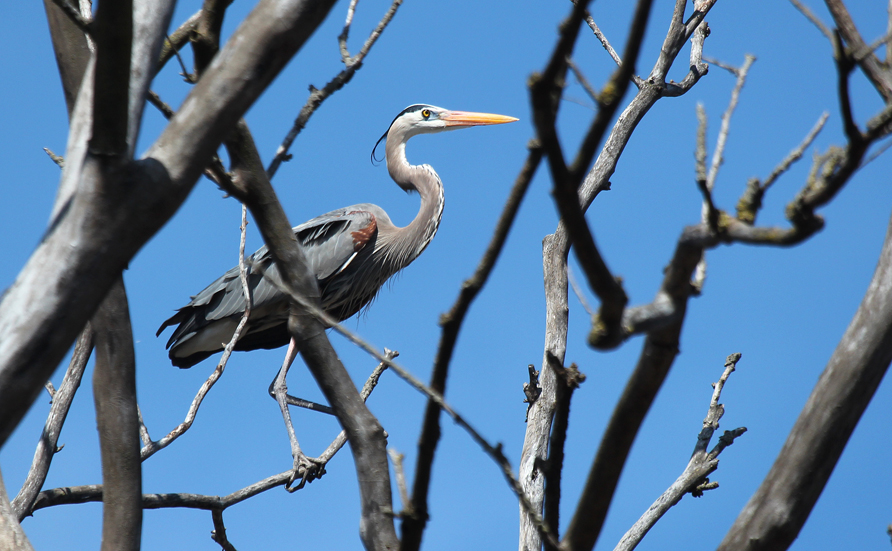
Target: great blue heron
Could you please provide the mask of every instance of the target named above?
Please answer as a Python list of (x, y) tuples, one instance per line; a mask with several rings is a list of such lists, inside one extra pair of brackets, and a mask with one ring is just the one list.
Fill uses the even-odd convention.
[[(421, 204), (418, 214), (407, 227), (395, 226), (385, 211), (376, 205), (363, 203), (329, 212), (292, 228), (318, 281), (323, 309), (339, 322), (349, 318), (372, 300), (386, 281), (417, 258), (434, 237), (441, 219), (444, 203), (443, 184), (431, 166), (408, 164), (405, 153), (406, 143), (412, 136), (474, 126), (514, 122), (516, 118), (493, 114), (452, 111), (430, 105), (419, 104), (408, 107), (398, 114), (380, 141), (386, 139), (385, 154), (388, 170), (394, 181), (406, 192), (419, 192)], [(246, 302), (240, 282), (238, 267), (234, 267), (204, 289), (159, 328), (158, 335), (168, 326), (177, 325), (167, 344), (171, 361), (177, 367), (188, 368), (223, 349), (223, 343), (229, 341), (245, 309)], [(278, 348), (290, 342), (287, 326), (289, 300), (268, 278), (278, 278), (278, 270), (265, 245), (247, 259), (248, 279), (252, 292), (253, 303), (250, 318), (234, 350), (248, 350)]]
[[(379, 141), (386, 139), (385, 155), (390, 176), (406, 192), (417, 191), (421, 199), (421, 206), (414, 220), (406, 227), (395, 227), (385, 211), (374, 204), (358, 204), (324, 214), (294, 228), (294, 232), (317, 279), (323, 309), (339, 322), (349, 318), (372, 300), (386, 281), (417, 258), (434, 237), (441, 219), (444, 203), (442, 182), (431, 166), (408, 164), (404, 147), (411, 136), (474, 126), (514, 122), (516, 118), (492, 114), (452, 111), (429, 105), (411, 105), (398, 114)], [(287, 330), (289, 299), (270, 281), (278, 278), (278, 269), (265, 246), (247, 259), (248, 278), (253, 300), (251, 315), (235, 350), (273, 349), (290, 343), (285, 360), (270, 388), (279, 405), (288, 430), (294, 462), (293, 473), (287, 489), (298, 477), (302, 479), (298, 488), (318, 474), (323, 465), (302, 452), (296, 438), (287, 404), (306, 405), (310, 403), (288, 396), (285, 377), (298, 351)], [(162, 324), (158, 336), (167, 326), (178, 325), (167, 344), (170, 359), (175, 366), (188, 368), (224, 348), (222, 343), (229, 341), (247, 306), (236, 266), (193, 297), (191, 302)], [(329, 409), (313, 403), (314, 409)]]

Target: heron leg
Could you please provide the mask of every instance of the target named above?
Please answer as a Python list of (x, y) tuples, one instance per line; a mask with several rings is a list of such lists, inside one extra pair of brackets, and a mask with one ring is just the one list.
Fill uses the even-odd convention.
[[(271, 391), (279, 405), (289, 436), (293, 461), (293, 468), (291, 477), (286, 486), (287, 491), (292, 492), (300, 489), (307, 483), (321, 476), (324, 472), (324, 464), (317, 460), (309, 457), (303, 453), (298, 442), (288, 407), (286, 376), (298, 352), (296, 344), (293, 337), (289, 344), (285, 359), (281, 368), (271, 386)], [(301, 480), (295, 488), (291, 486), (297, 479)]]
[[(312, 410), (330, 415), (334, 415), (333, 409), (329, 406), (300, 398), (294, 396), (286, 393), (284, 397), (287, 404), (290, 405)], [(275, 389), (276, 382), (278, 381), (279, 375), (278, 373), (271, 382), (268, 389), (269, 396), (276, 400), (277, 400)]]

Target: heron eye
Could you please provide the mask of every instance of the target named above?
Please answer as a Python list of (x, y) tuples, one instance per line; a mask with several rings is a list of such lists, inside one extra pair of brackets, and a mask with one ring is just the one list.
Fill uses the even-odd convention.
[(431, 114), (430, 110), (426, 109), (425, 109), (421, 111), (422, 116), (424, 119), (428, 119), (431, 115)]

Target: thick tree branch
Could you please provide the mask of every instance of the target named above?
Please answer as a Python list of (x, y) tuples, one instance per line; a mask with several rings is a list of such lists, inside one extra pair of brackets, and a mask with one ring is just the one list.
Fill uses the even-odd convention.
[[(64, 184), (50, 229), (0, 303), (0, 329), (7, 337), (0, 344), (0, 443), (4, 442), (108, 290), (114, 279), (142, 246), (179, 207), (225, 135), (323, 19), (334, 0), (313, 3), (306, 0), (261, 0), (224, 49), (226, 64), (214, 62), (142, 162), (132, 163), (114, 177), (115, 181), (128, 181), (127, 186), (113, 186), (113, 194), (97, 182), (95, 168), (83, 163), (85, 138), (84, 121), (88, 122), (92, 99), (85, 103), (86, 116), (74, 115), (65, 172), (73, 185)], [(146, 36), (157, 42), (153, 51), (152, 44), (142, 44), (140, 63), (133, 64), (134, 69), (148, 75), (157, 62), (157, 54), (171, 3), (161, 0), (138, 5), (147, 12), (134, 19), (136, 24), (146, 26), (135, 36)], [(134, 117), (144, 103), (131, 84), (133, 99), (130, 117)], [(85, 98), (91, 87), (82, 87), (78, 105)], [(151, 54), (151, 61), (142, 61), (143, 49)], [(72, 157), (72, 148), (81, 155)], [(128, 123), (131, 133), (136, 126)]]
[(0, 548), (10, 551), (34, 551), (34, 550), (22, 528), (16, 514), (12, 509), (6, 489), (2, 479), (2, 475), (0, 475)]
[(43, 0), (60, 76), (67, 109), (70, 119), (90, 54), (87, 43), (87, 39), (82, 29), (66, 13), (65, 5), (74, 10), (66, 0), (62, 0), (62, 7), (52, 0)]
[(288, 328), (309, 368), (347, 435), (353, 455), (360, 487), (362, 506), (360, 536), (367, 549), (396, 549), (399, 545), (392, 519), (392, 500), (384, 434), (383, 428), (365, 405), (350, 377), (338, 358), (325, 333), (326, 326), (300, 305), (305, 300), (318, 307), (319, 293), (315, 277), (310, 270), (285, 214), (269, 182), (246, 124), (241, 121), (226, 143), (234, 169), (233, 190), (228, 190), (248, 206), (279, 269), (281, 287), (294, 299)]
[(786, 549), (796, 537), (818, 499), (857, 423), (871, 399), (892, 360), (892, 223), (890, 223), (875, 273), (861, 304), (813, 390), (772, 468), (724, 538), (719, 550)]
[(139, 433), (140, 425), (137, 411), (135, 361), (129, 310), (122, 276), (114, 285), (97, 311), (91, 324), (95, 333), (96, 362), (93, 374), (93, 388), (100, 445), (104, 491), (102, 551), (138, 551), (140, 547), (142, 521), (141, 492), (141, 469)]
[(96, 49), (94, 79), (94, 97), (92, 135), (89, 146), (91, 154), (117, 158), (118, 163), (126, 161), (130, 93), (131, 51), (133, 35), (133, 7), (132, 0), (101, 3), (97, 12), (95, 24), (96, 28), (95, 37)]

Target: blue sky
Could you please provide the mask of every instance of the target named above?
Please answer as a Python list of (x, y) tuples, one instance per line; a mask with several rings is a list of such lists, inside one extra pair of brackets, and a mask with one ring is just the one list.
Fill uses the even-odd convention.
[[(383, 290), (368, 313), (345, 324), (378, 346), (399, 350), (402, 364), (427, 381), (439, 337), (438, 316), (448, 309), (482, 254), (533, 133), (525, 83), (530, 73), (543, 67), (569, 2), (484, 3), (460, 0), (448, 4), (407, 0), (352, 82), (318, 109), (273, 182), (293, 225), (334, 208), (365, 201), (379, 204), (401, 226), (413, 218), (419, 201), (395, 187), (383, 166), (371, 166), (368, 153), (397, 112), (412, 102), (513, 115), (520, 123), (414, 138), (407, 149), (410, 162), (432, 164), (445, 183), (447, 203), (439, 233), (425, 253)], [(709, 271), (703, 295), (690, 302), (680, 354), (637, 439), (598, 546), (608, 549), (685, 467), (726, 355), (740, 351), (744, 356), (725, 388), (723, 430), (745, 425), (750, 430), (723, 454), (715, 479), (721, 486), (700, 499), (684, 498), (643, 541), (641, 549), (714, 548), (770, 467), (808, 395), (848, 323), (873, 273), (892, 205), (888, 154), (861, 170), (833, 203), (821, 211), (827, 223), (823, 231), (793, 250), (725, 245), (708, 253)], [(747, 52), (757, 56), (734, 119), (715, 194), (719, 207), (732, 210), (749, 177), (765, 177), (827, 110), (831, 119), (804, 160), (779, 181), (767, 196), (760, 223), (784, 224), (783, 207), (802, 186), (813, 149), (842, 143), (830, 46), (821, 34), (787, 3), (758, 1), (745, 4), (720, 1), (707, 19), (712, 31), (705, 48), (706, 55), (739, 66)], [(638, 127), (612, 179), (612, 190), (598, 197), (587, 216), (611, 271), (622, 276), (632, 305), (651, 301), (682, 228), (699, 220), (700, 196), (694, 181), (695, 104), (702, 101), (709, 115), (710, 153), (735, 78), (714, 66), (686, 97), (661, 100)], [(547, 171), (540, 167), (503, 254), (486, 288), (471, 309), (456, 349), (446, 398), (516, 465), (524, 433), (526, 365), (541, 363), (544, 327), (540, 240), (557, 225)], [(173, 311), (237, 261), (239, 205), (203, 178), (181, 210), (134, 259), (125, 275), (136, 343), (140, 405), (155, 440), (181, 422), (195, 392), (214, 367), (210, 360), (186, 371), (171, 367), (156, 329)], [(45, 230), (60, 172), (41, 149), (64, 153), (68, 122), (41, 4), (32, 1), (8, 5), (2, 33), (16, 48), (0, 62), (7, 81), (0, 91), (0, 153), (7, 199), (0, 204), (5, 253), (0, 259), (0, 288), (11, 284)], [(285, 350), (236, 353), (187, 434), (144, 464), (143, 491), (225, 494), (291, 467), (287, 437), (276, 405), (265, 393)], [(883, 548), (889, 544), (885, 528), (892, 520), (890, 446), (884, 438), (892, 410), (890, 385), (882, 384), (793, 549)], [(497, 469), (461, 429), (446, 420), (435, 466), (425, 550), (516, 547), (517, 504)], [(236, 548), (358, 548), (358, 499), (351, 457), (345, 450), (329, 464), (327, 475), (294, 495), (277, 489), (226, 510), (227, 531)], [(640, 337), (607, 354), (586, 348), (587, 314), (572, 295), (567, 363), (576, 362), (588, 378), (574, 397), (563, 483), (562, 519), (569, 519), (608, 416), (641, 349)], [(320, 87), (341, 69), (336, 42), (348, 4), (339, 2), (321, 28), (246, 116), (267, 163), (305, 100), (309, 84)], [(73, 405), (45, 488), (101, 482), (89, 372)], [(101, 525), (100, 504), (43, 509), (23, 525), (38, 550), (98, 548)], [(424, 399), (389, 372), (368, 402), (412, 472)], [(144, 514), (143, 549), (215, 549), (207, 511), (163, 510)], [(6, 487), (15, 495), (25, 475), (49, 405), (44, 394), (0, 453)], [(594, 113), (580, 85), (571, 79), (560, 111), (560, 131), (566, 153), (572, 152)], [(295, 410), (295, 425), (304, 450), (317, 455), (339, 431), (335, 419)], [(593, 35), (584, 28), (574, 59), (597, 87), (615, 67)], [(591, 5), (593, 16), (619, 52), (630, 15), (627, 2), (606, 1)], [(673, 2), (656, 1), (637, 72), (650, 71), (668, 24)], [(869, 42), (887, 31), (881, 3), (852, 2), (849, 9)], [(367, 0), (360, 4), (350, 38), (355, 53), (389, 3)], [(376, 362), (335, 334), (331, 339), (351, 374), (361, 382)], [(862, 123), (881, 107), (876, 94), (857, 72), (852, 81), (856, 118)], [(171, 63), (152, 87), (169, 103), (176, 106), (189, 90)], [(309, 373), (300, 364), (291, 371), (289, 388), (304, 398), (322, 400)], [(148, 108), (138, 151), (144, 151), (165, 125), (161, 115)], [(253, 3), (236, 0), (223, 28), (229, 34)], [(178, 3), (175, 25), (199, 9), (196, 1)], [(687, 48), (670, 74), (678, 81), (686, 74)], [(248, 250), (262, 245), (252, 223)]]

